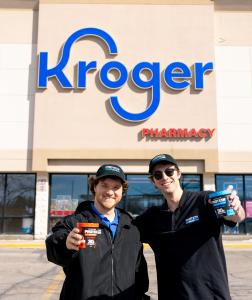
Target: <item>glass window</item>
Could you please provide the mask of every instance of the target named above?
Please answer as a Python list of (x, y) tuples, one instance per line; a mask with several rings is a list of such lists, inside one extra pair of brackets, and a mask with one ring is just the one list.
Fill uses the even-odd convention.
[(49, 228), (51, 228), (61, 217), (72, 214), (75, 210), (79, 203), (83, 201), (88, 200), (88, 185), (87, 183), (88, 179), (88, 175), (66, 174), (62, 174), (58, 175), (54, 174), (51, 177), (51, 185), (50, 208), (50, 213)]
[(248, 218), (247, 221), (246, 227), (248, 232), (252, 233), (252, 176), (250, 175), (245, 175), (245, 210), (247, 218)]
[(248, 218), (247, 220), (246, 218), (245, 227), (246, 225), (245, 229), (245, 233), (247, 233), (252, 234), (252, 218)]
[(127, 192), (126, 199), (127, 197), (126, 204), (126, 209), (134, 215), (137, 215), (143, 212), (147, 208), (154, 205), (159, 205), (163, 202), (163, 198), (158, 189), (151, 183), (148, 175), (128, 175), (127, 180), (129, 184), (129, 188)]
[(216, 175), (216, 190), (219, 191), (224, 190), (230, 185), (234, 186), (233, 187), (237, 192), (238, 193), (241, 200), (244, 200), (243, 181), (243, 176), (241, 175)]
[(1, 174), (0, 175), (0, 233), (4, 232), (3, 231), (3, 224), (4, 208), (4, 197), (5, 181), (5, 175)]
[(187, 174), (182, 174), (181, 181), (181, 186), (183, 190), (198, 191), (202, 190), (202, 179), (201, 175)]
[[(51, 174), (51, 186), (50, 207), (49, 230), (61, 218), (67, 215), (72, 214), (80, 202), (86, 200), (93, 198), (88, 190), (88, 175), (66, 174)], [(129, 188), (127, 192), (123, 197), (118, 206), (125, 209), (135, 215), (139, 214), (149, 207), (163, 204), (163, 197), (157, 188), (151, 182), (148, 174), (133, 174), (131, 175), (127, 175), (127, 180), (129, 184)], [(201, 175), (195, 175), (185, 174), (182, 179), (182, 187), (188, 190), (200, 190), (202, 187)]]
[(252, 176), (250, 175), (245, 175), (245, 200), (249, 200), (252, 201)]
[(5, 175), (1, 174), (0, 175), (0, 217), (2, 216), (4, 211), (3, 212), (4, 204), (4, 197), (5, 181)]
[[(146, 209), (151, 206), (160, 205), (164, 202), (163, 197), (160, 192), (149, 179), (149, 175), (139, 175), (128, 175), (127, 180), (129, 184), (129, 188), (126, 197), (125, 205), (125, 209), (132, 213), (133, 215), (137, 215), (142, 213)], [(181, 183), (182, 188), (187, 190), (198, 191), (202, 189), (202, 184), (201, 175), (191, 175), (187, 174), (182, 176)]]
[(27, 224), (23, 222), (23, 218), (5, 218), (4, 223), (3, 232), (6, 234), (18, 234), (29, 233), (29, 234), (33, 233), (33, 219), (30, 220), (32, 221), (28, 224)]
[(238, 234), (241, 233), (252, 233), (252, 225), (251, 227), (252, 221), (252, 176), (250, 175), (216, 175), (216, 188), (217, 190), (221, 190), (225, 189), (229, 185), (233, 185), (234, 189), (237, 191), (240, 198), (243, 202), (243, 207), (245, 208), (246, 216), (246, 220), (241, 223), (235, 229), (231, 229), (226, 226), (224, 228), (224, 233)]
[(1, 214), (0, 218), (1, 226), (0, 233), (6, 233), (21, 234), (19, 233), (32, 234), (33, 232), (34, 216), (35, 200), (35, 196), (36, 178), (35, 174), (0, 174), (0, 204)]
[(5, 217), (22, 216), (26, 217), (33, 216), (34, 212), (35, 186), (35, 175), (31, 174), (7, 174), (6, 198), (5, 201)]

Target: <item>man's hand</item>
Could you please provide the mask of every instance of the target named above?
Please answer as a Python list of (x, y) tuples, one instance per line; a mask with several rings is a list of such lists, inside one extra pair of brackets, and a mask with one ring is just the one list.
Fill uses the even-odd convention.
[(243, 208), (241, 204), (241, 202), (238, 196), (236, 191), (234, 190), (233, 190), (229, 198), (230, 200), (230, 207), (233, 208), (235, 215), (233, 216), (229, 216), (223, 217), (227, 220), (234, 221), (232, 222), (237, 222), (239, 223), (245, 219), (245, 213)]
[(79, 246), (83, 237), (80, 233), (79, 235), (79, 229), (77, 228), (73, 228), (73, 229), (68, 235), (66, 241), (66, 245), (67, 249), (71, 250), (75, 250), (77, 251), (79, 250)]

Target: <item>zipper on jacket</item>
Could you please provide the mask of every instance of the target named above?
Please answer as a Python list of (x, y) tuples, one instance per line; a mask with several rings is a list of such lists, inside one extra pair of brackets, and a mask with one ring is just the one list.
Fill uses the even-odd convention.
[(172, 231), (175, 231), (175, 212), (176, 211), (172, 212), (172, 225), (171, 223), (172, 227), (171, 225), (172, 229), (171, 227)]
[(114, 246), (113, 240), (109, 231), (109, 236), (111, 243), (111, 278), (112, 276), (111, 281), (111, 296), (114, 297), (114, 288), (113, 290), (114, 282), (114, 267), (113, 269), (114, 262), (113, 258)]

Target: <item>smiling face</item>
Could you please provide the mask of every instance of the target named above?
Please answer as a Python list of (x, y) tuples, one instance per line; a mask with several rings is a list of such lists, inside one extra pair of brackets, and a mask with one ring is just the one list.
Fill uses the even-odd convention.
[(179, 180), (181, 176), (181, 173), (174, 164), (157, 164), (153, 169), (152, 176), (152, 180), (155, 185), (160, 191), (161, 193), (166, 194), (175, 194), (176, 192), (177, 191), (181, 189)]
[(104, 214), (114, 209), (114, 208), (120, 201), (122, 197), (123, 193), (123, 188), (121, 180), (116, 178), (105, 177), (105, 178), (99, 180), (97, 184), (94, 188), (95, 194), (95, 206), (97, 210)]

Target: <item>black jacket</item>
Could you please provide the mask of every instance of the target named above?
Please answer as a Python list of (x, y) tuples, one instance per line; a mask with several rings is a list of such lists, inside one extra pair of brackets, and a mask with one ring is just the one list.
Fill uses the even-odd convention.
[[(113, 239), (109, 228), (102, 224), (99, 218), (92, 210), (89, 202), (82, 202), (73, 215), (66, 217), (55, 225), (52, 230), (53, 233), (46, 239), (47, 256), (48, 260), (63, 267), (66, 276), (61, 293), (60, 300), (108, 300), (112, 299), (119, 300), (134, 300), (143, 299), (144, 295), (148, 288), (148, 281), (147, 266), (144, 257), (138, 229), (133, 225), (131, 216), (123, 210), (119, 209), (119, 223), (115, 238)], [(79, 251), (69, 250), (66, 247), (66, 238), (70, 231), (76, 226), (76, 222), (95, 222), (100, 223), (101, 234), (96, 236), (96, 248), (92, 248), (80, 249)]]
[(141, 238), (143, 242), (149, 243), (154, 252), (157, 272), (158, 290), (158, 300), (231, 300), (229, 292), (226, 264), (221, 234), (221, 226), (223, 223), (229, 226), (235, 226), (235, 223), (222, 219), (217, 219), (214, 213), (212, 206), (208, 204), (208, 196), (209, 192), (196, 192), (184, 191), (177, 209), (173, 212), (169, 210), (166, 202), (161, 206), (152, 207), (136, 219), (135, 222), (141, 233)]

